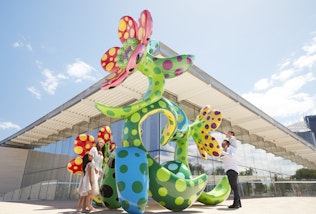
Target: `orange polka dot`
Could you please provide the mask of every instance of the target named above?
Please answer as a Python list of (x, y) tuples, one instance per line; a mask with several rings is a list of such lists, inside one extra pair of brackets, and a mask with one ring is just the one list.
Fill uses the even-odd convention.
[(107, 77), (110, 78), (114, 78), (116, 74), (117, 73), (112, 73)]
[(114, 56), (116, 53), (116, 48), (112, 48), (109, 50), (109, 54), (110, 56)]
[(103, 60), (101, 61), (103, 61), (107, 60), (108, 56), (107, 54), (104, 54), (101, 59)]
[(125, 21), (121, 19), (119, 23), (119, 30), (121, 31), (125, 31), (126, 29), (126, 21)]
[(143, 38), (144, 33), (143, 28), (139, 28), (138, 31), (138, 38), (141, 38), (139, 39)]
[(142, 14), (141, 19), (141, 25), (144, 25), (145, 21), (145, 14)]
[(82, 164), (82, 158), (79, 158), (79, 157), (75, 159), (75, 164), (78, 165)]
[(108, 72), (109, 71), (113, 69), (114, 65), (114, 64), (115, 63), (111, 62), (107, 64), (105, 68)]
[(135, 30), (133, 29), (130, 30), (130, 35), (131, 37), (135, 37)]
[(89, 141), (92, 142), (94, 141), (94, 137), (90, 135), (89, 137)]
[(87, 135), (83, 134), (81, 135), (79, 135), (79, 139), (82, 141), (86, 141), (87, 139)]
[(83, 148), (80, 146), (75, 146), (74, 149), (75, 153), (79, 155), (80, 154), (83, 152)]

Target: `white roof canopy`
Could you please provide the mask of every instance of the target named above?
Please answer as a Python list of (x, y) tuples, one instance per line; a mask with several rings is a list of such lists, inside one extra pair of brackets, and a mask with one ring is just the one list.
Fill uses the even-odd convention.
[[(166, 80), (166, 94), (173, 95), (179, 103), (184, 102), (192, 104), (200, 108), (206, 105), (210, 105), (213, 109), (217, 109), (221, 111), (224, 119), (229, 125), (226, 129), (223, 126), (223, 130), (233, 129), (237, 138), (242, 139), (243, 142), (248, 143), (277, 155), (291, 160), (306, 167), (316, 169), (316, 148), (275, 120), (266, 114), (197, 67), (193, 65), (190, 71), (175, 78)], [(134, 102), (142, 97), (146, 91), (148, 86), (148, 79), (139, 72), (134, 72), (126, 81), (116, 88), (109, 90), (100, 90), (103, 79), (93, 85), (75, 97), (33, 123), (16, 133), (0, 142), (0, 146), (4, 146), (29, 149), (39, 146), (57, 142), (70, 136), (74, 136), (86, 131), (90, 131), (103, 125), (109, 124), (113, 119), (107, 118), (101, 114), (95, 107), (95, 102), (101, 102), (113, 106), (119, 106)], [(170, 49), (164, 44), (160, 43), (160, 48), (156, 55), (169, 56), (173, 56), (177, 54)]]

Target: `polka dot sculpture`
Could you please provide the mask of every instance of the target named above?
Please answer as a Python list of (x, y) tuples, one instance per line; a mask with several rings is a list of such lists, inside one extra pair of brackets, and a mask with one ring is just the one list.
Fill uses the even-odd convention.
[(180, 161), (168, 161), (163, 163), (162, 162), (162, 166), (169, 170), (171, 172), (178, 176), (178, 177), (183, 178), (191, 179), (192, 177), (192, 176), (187, 166)]
[(78, 136), (77, 136), (74, 142), (74, 152), (81, 157), (76, 157), (71, 160), (70, 161), (67, 166), (67, 169), (70, 173), (75, 174), (83, 174), (82, 163), (82, 156), (88, 152), (89, 152), (92, 147), (96, 145), (95, 141), (93, 136), (88, 134), (82, 134)]
[(110, 154), (110, 155), (104, 169), (104, 174), (103, 178), (101, 182), (100, 192), (101, 198), (105, 205), (106, 206), (111, 209), (116, 209), (121, 207), (119, 200), (118, 195), (116, 184), (115, 165), (115, 152), (114, 152)]
[[(122, 17), (119, 23), (119, 39), (123, 44), (121, 48), (114, 47), (105, 52), (101, 60), (101, 64), (105, 71), (112, 72), (106, 78), (102, 88), (113, 90), (132, 74), (139, 71), (148, 78), (149, 84), (147, 91), (139, 101), (126, 106), (110, 106), (103, 103), (97, 102), (95, 107), (103, 114), (111, 118), (124, 119), (122, 143), (123, 148), (117, 149), (109, 158), (107, 167), (102, 183), (101, 194), (107, 194), (105, 204), (110, 208), (116, 208), (120, 206), (129, 213), (143, 213), (148, 201), (147, 197), (151, 197), (164, 207), (173, 211), (180, 211), (189, 207), (203, 195), (210, 197), (203, 192), (207, 182), (207, 175), (203, 174), (196, 177), (192, 177), (188, 163), (188, 148), (189, 138), (193, 138), (203, 159), (207, 159), (207, 154), (213, 156), (219, 156), (221, 152), (217, 140), (208, 133), (215, 130), (220, 126), (222, 118), (221, 112), (217, 110), (211, 110), (209, 106), (204, 107), (193, 123), (189, 124), (189, 120), (183, 110), (175, 103), (163, 97), (165, 80), (177, 77), (183, 74), (193, 65), (194, 55), (181, 55), (165, 58), (160, 58), (153, 55), (159, 47), (159, 43), (150, 39), (152, 28), (152, 19), (149, 11), (145, 10), (141, 13), (138, 24), (133, 18), (126, 16)], [(167, 121), (161, 134), (160, 143), (162, 147), (171, 141), (176, 142), (174, 160), (166, 164), (161, 165), (151, 156), (143, 144), (142, 133), (142, 124), (150, 115), (159, 114), (166, 116)], [(175, 166), (179, 166), (178, 171)]]
[(231, 189), (228, 178), (226, 175), (222, 177), (222, 178), (212, 190), (208, 192), (203, 192), (199, 198), (198, 197), (198, 201), (204, 204), (209, 205), (216, 205), (224, 201), (229, 197), (231, 190)]
[(139, 149), (130, 147), (132, 148), (121, 148), (117, 149), (116, 154), (116, 164), (115, 171), (116, 177), (117, 187), (120, 203), (124, 209), (129, 213), (144, 213), (148, 200), (148, 190), (149, 184), (148, 179), (148, 165), (146, 153)]

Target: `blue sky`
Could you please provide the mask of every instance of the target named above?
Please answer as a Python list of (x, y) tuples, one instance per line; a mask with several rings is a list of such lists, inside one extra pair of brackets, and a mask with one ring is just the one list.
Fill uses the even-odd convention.
[(188, 53), (196, 55), (195, 64), (206, 72), (280, 122), (286, 125), (302, 120), (304, 116), (316, 114), (316, 1), (312, 0), (192, 0), (161, 0), (157, 1), (143, 0), (134, 1), (128, 0), (96, 0), (92, 1), (74, 0), (30, 0), (26, 1), (10, 0), (0, 0), (0, 7), (0, 63), (1, 71), (0, 140), (6, 138), (40, 118), (72, 98), (106, 75), (100, 65), (100, 59), (104, 52), (114, 46), (120, 46), (117, 31), (119, 19), (126, 14), (137, 20), (142, 10), (149, 9), (153, 18), (153, 39), (161, 41), (175, 51), (182, 54)]

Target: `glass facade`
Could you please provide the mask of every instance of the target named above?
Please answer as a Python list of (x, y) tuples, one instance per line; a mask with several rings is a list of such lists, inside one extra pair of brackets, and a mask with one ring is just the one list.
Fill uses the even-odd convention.
[[(81, 175), (76, 175), (72, 174), (67, 171), (67, 165), (70, 160), (77, 156), (73, 150), (73, 143), (76, 136), (72, 136), (52, 144), (45, 145), (29, 151), (21, 186), (21, 189), (9, 193), (5, 195), (5, 200), (25, 200), (29, 199), (64, 200), (70, 200), (79, 198), (76, 190)], [(300, 194), (305, 195), (316, 195), (316, 183), (303, 183), (290, 181), (289, 177), (294, 174), (296, 170), (303, 167), (291, 161), (267, 152), (265, 150), (256, 148), (252, 145), (245, 143), (240, 140), (238, 151), (238, 162), (240, 174), (239, 179), (239, 183), (240, 191), (242, 196), (276, 196)], [(159, 145), (160, 134), (166, 122), (165, 116), (157, 114), (149, 117), (143, 122), (143, 141), (146, 148), (150, 153), (158, 162), (162, 163), (169, 160), (174, 160), (175, 142), (171, 142), (164, 146)], [(193, 139), (191, 139), (188, 148), (188, 157), (192, 174), (196, 176), (202, 173), (206, 173), (209, 179), (206, 191), (211, 190), (222, 177), (225, 173), (219, 158), (209, 156), (207, 160), (203, 160), (200, 155)], [(110, 124), (101, 124), (110, 126), (113, 134), (113, 140), (120, 148), (122, 145), (122, 133), (124, 121), (115, 121)], [(180, 106), (186, 113), (189, 119), (193, 121), (198, 114), (200, 109), (191, 104), (181, 103)], [(226, 137), (220, 132), (222, 129), (220, 126), (220, 129), (211, 133), (220, 143)], [(90, 132), (86, 132), (96, 137), (99, 129), (95, 129)], [(228, 121), (223, 121), (222, 125), (225, 126), (229, 125)]]

